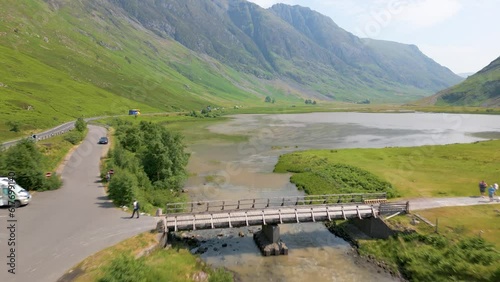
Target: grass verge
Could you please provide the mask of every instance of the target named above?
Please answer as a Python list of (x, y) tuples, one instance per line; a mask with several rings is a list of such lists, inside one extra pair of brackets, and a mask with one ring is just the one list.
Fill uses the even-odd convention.
[[(191, 254), (186, 248), (181, 245), (175, 245), (168, 249), (160, 249), (153, 251), (149, 254), (136, 259), (134, 259), (140, 255), (146, 250), (158, 243), (157, 238), (157, 233), (150, 232), (146, 232), (130, 238), (90, 256), (78, 264), (65, 274), (66, 281), (80, 282), (107, 281), (120, 281), (120, 276), (132, 272), (130, 275), (141, 275), (139, 281), (195, 281), (199, 277), (207, 277), (208, 281), (233, 281), (232, 275), (222, 269), (212, 269), (204, 263), (197, 257)], [(116, 272), (120, 269), (120, 273)]]

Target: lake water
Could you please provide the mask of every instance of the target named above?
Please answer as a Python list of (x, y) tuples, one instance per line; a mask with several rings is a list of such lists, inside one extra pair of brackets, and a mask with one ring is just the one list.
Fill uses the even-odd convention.
[[(487, 115), (409, 113), (309, 113), (304, 114), (252, 115), (237, 115), (230, 121), (211, 126), (210, 130), (217, 133), (247, 135), (250, 140), (239, 143), (210, 143), (196, 144), (188, 147), (192, 153), (188, 168), (195, 176), (190, 177), (186, 185), (190, 196), (194, 200), (239, 199), (261, 197), (302, 195), (289, 180), (290, 174), (272, 174), (279, 155), (296, 150), (354, 148), (378, 148), (400, 146), (415, 146), (473, 142), (483, 140), (500, 138), (500, 116)], [(289, 248), (289, 256), (262, 257), (252, 238), (252, 234), (257, 228), (199, 231), (193, 233), (206, 243), (202, 245), (209, 250), (201, 256), (211, 265), (227, 267), (245, 281), (396, 281), (391, 276), (363, 263), (353, 256), (350, 245), (333, 235), (320, 223), (280, 225), (282, 239)], [(240, 231), (246, 237), (238, 237)]]

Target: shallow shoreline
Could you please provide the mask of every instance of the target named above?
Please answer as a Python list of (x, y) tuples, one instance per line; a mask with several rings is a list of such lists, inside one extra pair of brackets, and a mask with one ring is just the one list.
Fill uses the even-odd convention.
[(402, 275), (399, 271), (396, 272), (391, 269), (384, 261), (380, 260), (375, 257), (370, 255), (366, 256), (359, 253), (359, 237), (369, 238), (355, 227), (354, 225), (348, 224), (351, 229), (351, 231), (338, 225), (334, 222), (331, 224), (325, 224), (327, 229), (334, 235), (343, 239), (347, 242), (352, 246), (352, 256), (355, 257), (357, 262), (362, 265), (372, 268), (379, 273), (383, 272), (402, 282), (408, 281)]

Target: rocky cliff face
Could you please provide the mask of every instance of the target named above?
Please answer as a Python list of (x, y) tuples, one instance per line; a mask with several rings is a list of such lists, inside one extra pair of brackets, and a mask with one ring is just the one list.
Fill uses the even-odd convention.
[(268, 9), (264, 9), (252, 3), (242, 0), (212, 0), (208, 1), (184, 0), (142, 1), (136, 0), (108, 0), (126, 11), (129, 16), (160, 36), (173, 38), (191, 50), (208, 55), (240, 71), (253, 74), (261, 78), (289, 80), (320, 93), (325, 97), (336, 98), (342, 100), (356, 100), (359, 96), (390, 100), (402, 95), (417, 97), (443, 89), (461, 81), (462, 79), (420, 52), (416, 46), (383, 41), (363, 39), (357, 37), (336, 25), (332, 19), (304, 7), (278, 4)]

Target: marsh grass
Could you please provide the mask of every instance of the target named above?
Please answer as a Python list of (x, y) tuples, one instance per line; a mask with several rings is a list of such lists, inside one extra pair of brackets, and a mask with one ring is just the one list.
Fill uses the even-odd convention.
[[(400, 147), (375, 149), (312, 150), (287, 154), (282, 156), (276, 166), (276, 171), (287, 171), (294, 172), (314, 167), (320, 162), (327, 164), (345, 164), (357, 167), (370, 172), (379, 178), (392, 184), (402, 198), (424, 197), (465, 196), (478, 195), (478, 182), (483, 179), (488, 183), (498, 182), (500, 173), (500, 140), (493, 140), (464, 144), (459, 144), (411, 147)], [(312, 180), (305, 179), (304, 187), (314, 187)]]
[(497, 264), (500, 259), (500, 253), (496, 250), (494, 245), (483, 238), (476, 236), (445, 235), (428, 232), (399, 234), (386, 240), (359, 240), (359, 252), (363, 255), (373, 255), (380, 261), (384, 261), (394, 271), (398, 271), (403, 274), (405, 278), (411, 281), (497, 281), (500, 277), (500, 269)]

